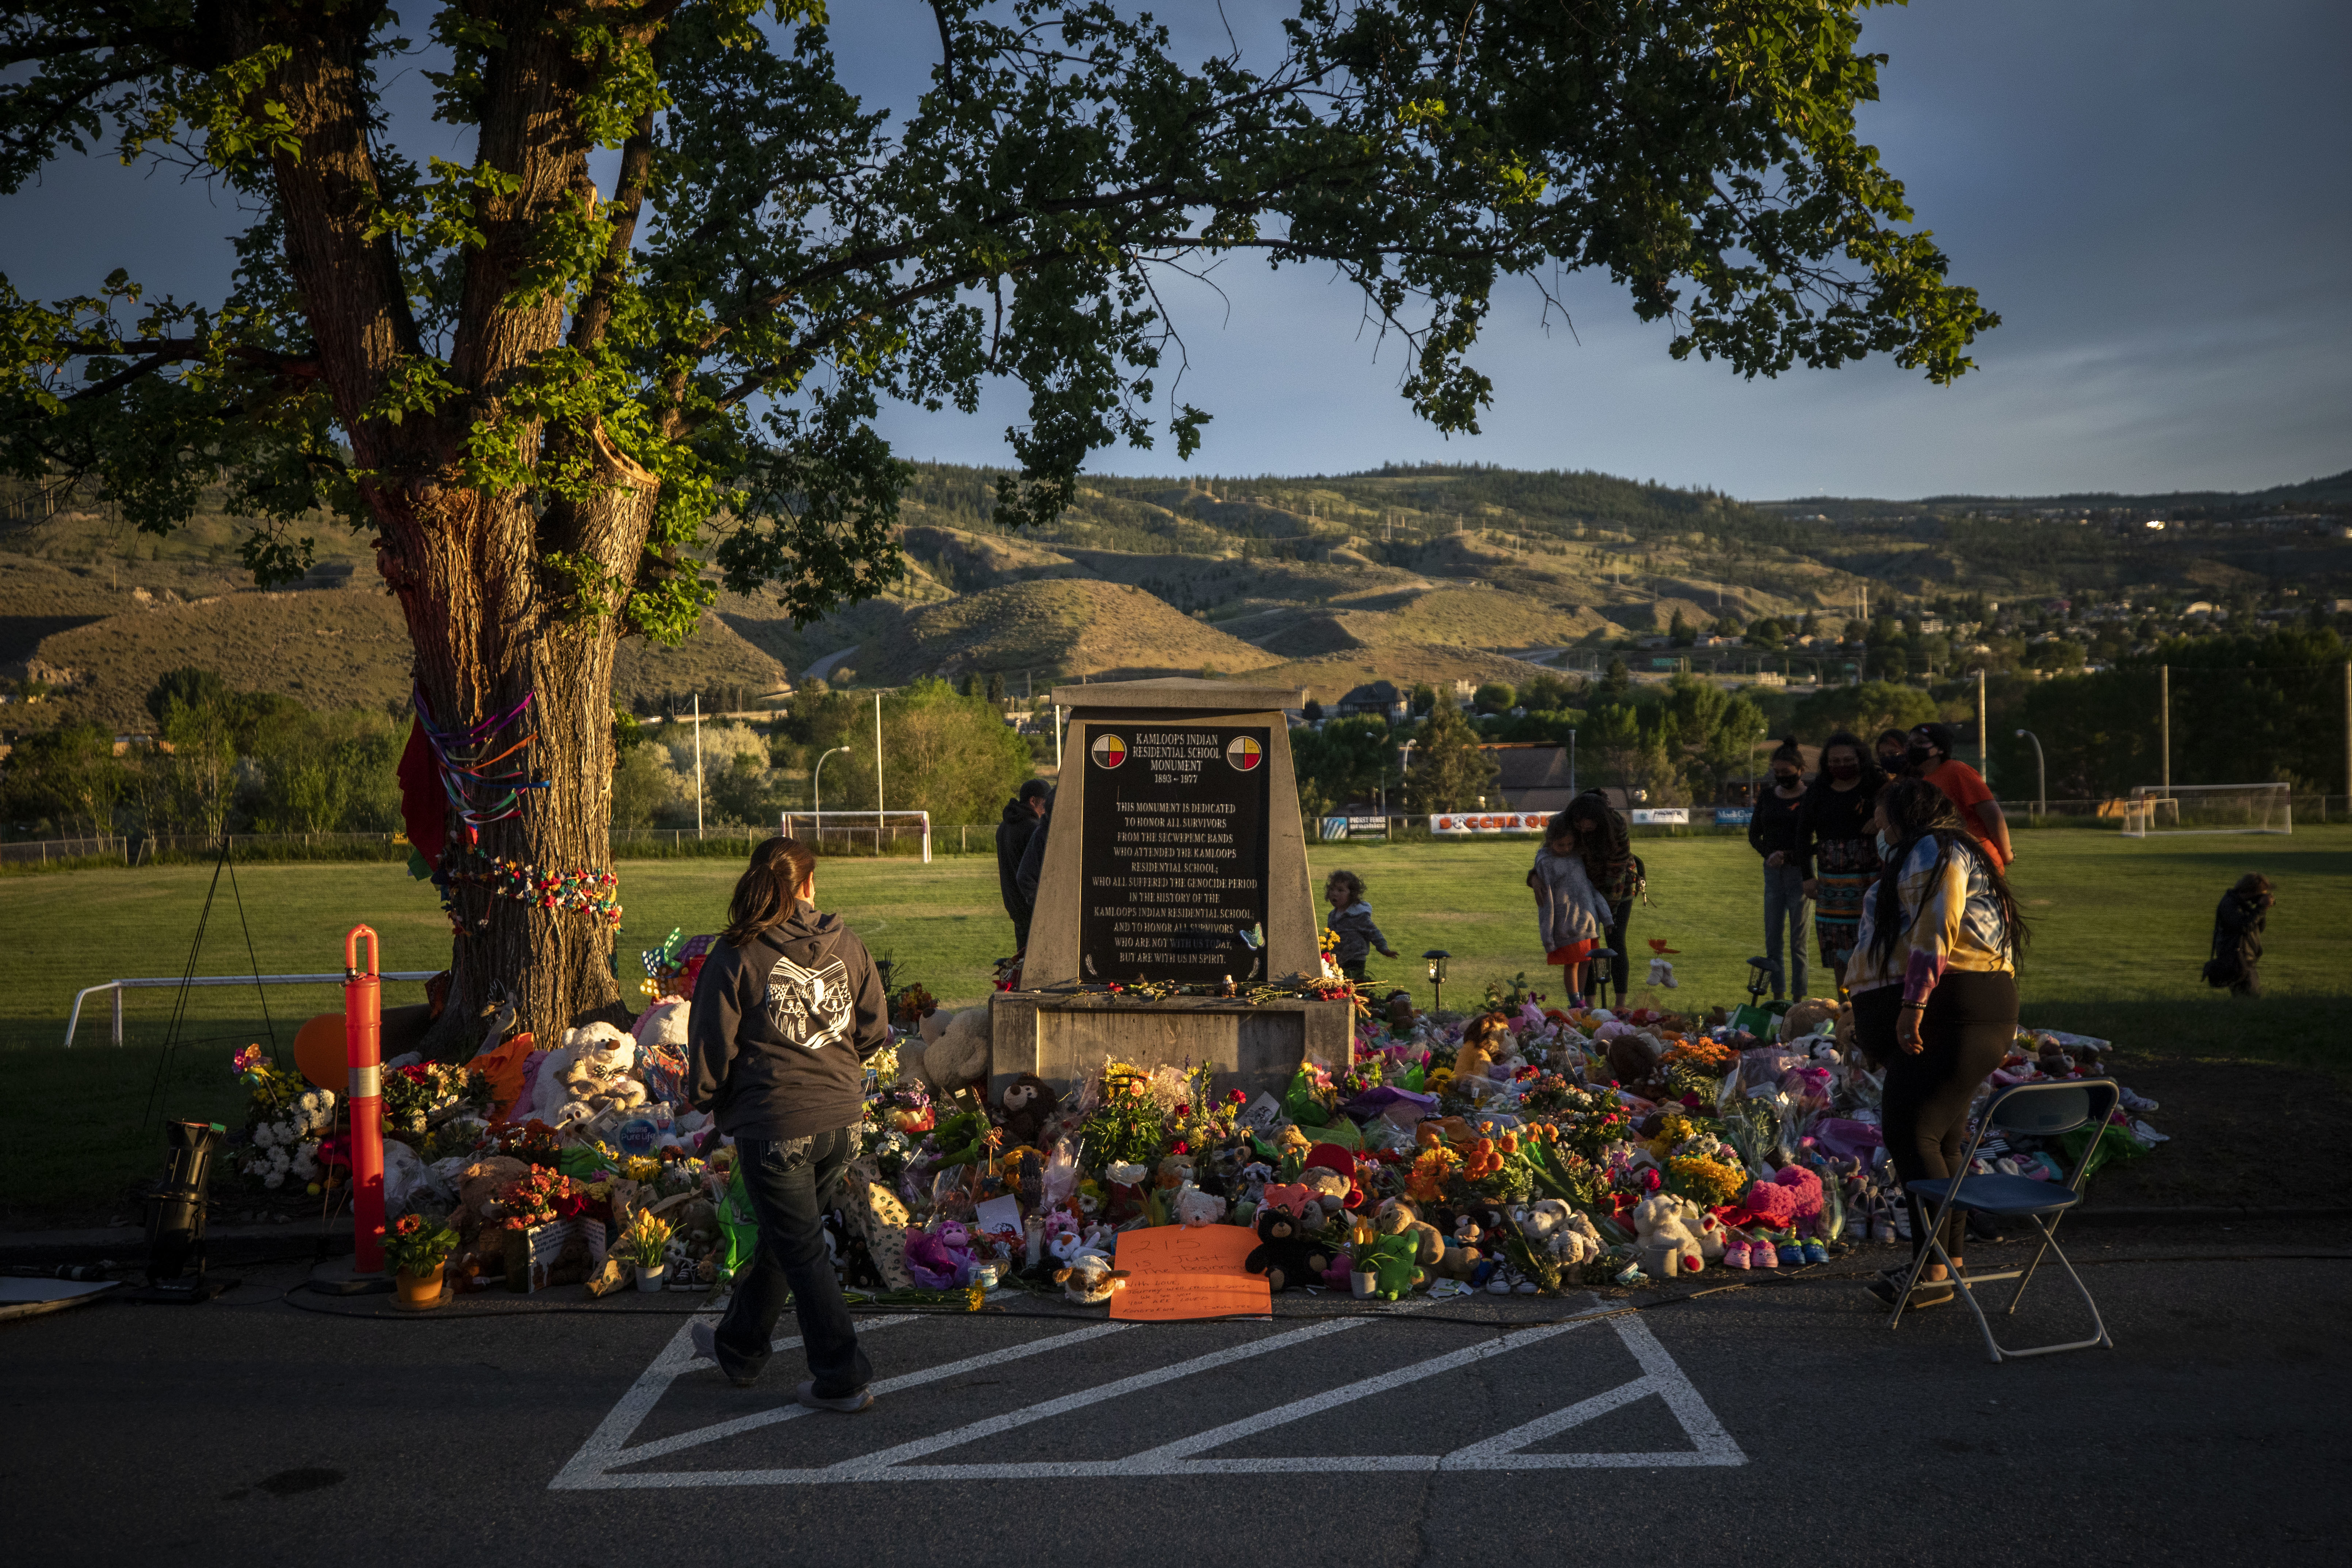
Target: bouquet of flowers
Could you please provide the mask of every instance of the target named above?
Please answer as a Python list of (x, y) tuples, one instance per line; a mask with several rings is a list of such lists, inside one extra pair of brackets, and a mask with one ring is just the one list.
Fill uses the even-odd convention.
[(1090, 1157), (1104, 1165), (1127, 1163), (1155, 1164), (1167, 1141), (1167, 1114), (1153, 1096), (1151, 1079), (1132, 1067), (1108, 1060), (1103, 1070), (1101, 1103), (1082, 1123), (1081, 1133)]
[(397, 1133), (425, 1134), (434, 1114), (465, 1105), (479, 1110), (488, 1108), (492, 1094), (487, 1076), (470, 1068), (454, 1064), (423, 1063), (390, 1069), (383, 1074), (383, 1108), (386, 1131)]
[(502, 1213), (499, 1222), (503, 1229), (522, 1230), (582, 1213), (591, 1201), (589, 1194), (579, 1182), (548, 1167), (538, 1167), (498, 1194), (497, 1203)]
[(1562, 1144), (1597, 1162), (1610, 1145), (1631, 1135), (1632, 1117), (1612, 1089), (1580, 1088), (1566, 1084), (1551, 1095), (1552, 1103), (1546, 1108)]
[(617, 1238), (616, 1256), (642, 1271), (661, 1268), (674, 1228), (668, 1222), (648, 1213), (639, 1212)]

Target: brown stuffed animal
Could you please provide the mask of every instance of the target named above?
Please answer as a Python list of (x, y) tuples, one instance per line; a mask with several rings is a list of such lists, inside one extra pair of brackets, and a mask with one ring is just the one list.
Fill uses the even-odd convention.
[(1812, 1035), (1822, 1024), (1838, 1018), (1841, 1010), (1838, 1003), (1831, 999), (1812, 997), (1795, 1002), (1783, 1016), (1777, 1035), (1781, 1042), (1790, 1042)]
[(1033, 1073), (1022, 1073), (1004, 1088), (1001, 1096), (1002, 1121), (1009, 1143), (1043, 1148), (1051, 1124), (1059, 1112), (1059, 1097), (1046, 1082)]
[(1374, 1226), (1382, 1235), (1412, 1234), (1416, 1241), (1414, 1262), (1424, 1268), (1436, 1264), (1446, 1253), (1445, 1238), (1436, 1226), (1422, 1219), (1413, 1205), (1407, 1200), (1391, 1197), (1383, 1201), (1375, 1213)]

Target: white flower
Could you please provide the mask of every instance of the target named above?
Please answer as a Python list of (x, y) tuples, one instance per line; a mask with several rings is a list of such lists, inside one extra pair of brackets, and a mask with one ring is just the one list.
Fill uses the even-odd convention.
[(266, 1188), (274, 1190), (281, 1186), (286, 1179), (282, 1173), (273, 1172), (263, 1178), (263, 1184)]

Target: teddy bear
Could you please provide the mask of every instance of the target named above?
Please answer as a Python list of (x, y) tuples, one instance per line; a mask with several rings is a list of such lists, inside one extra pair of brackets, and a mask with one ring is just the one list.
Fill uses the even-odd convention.
[(1391, 1197), (1382, 1201), (1375, 1212), (1373, 1226), (1382, 1235), (1409, 1235), (1414, 1239), (1413, 1263), (1424, 1268), (1438, 1264), (1448, 1251), (1445, 1237), (1434, 1226), (1421, 1218), (1418, 1210), (1407, 1200)]
[(1046, 1082), (1032, 1073), (1022, 1073), (1006, 1085), (1000, 1097), (1001, 1122), (1009, 1143), (1042, 1147), (1054, 1125), (1059, 1108), (1059, 1097)]
[(1320, 1206), (1325, 1223), (1341, 1212), (1360, 1210), (1366, 1197), (1357, 1179), (1358, 1165), (1352, 1153), (1341, 1146), (1326, 1142), (1313, 1145), (1297, 1179), (1313, 1193)]
[(901, 1047), (901, 1072), (915, 1071), (940, 1094), (951, 1095), (988, 1078), (992, 1057), (989, 1010), (984, 1006), (963, 1010), (940, 1026), (936, 1038), (931, 1033), (934, 1022), (944, 1016), (944, 1009), (925, 1018), (920, 1031), (926, 1044), (909, 1065), (907, 1047)]
[(635, 1041), (613, 1025), (598, 1022), (568, 1031), (562, 1046), (570, 1061), (555, 1077), (566, 1099), (551, 1122), (559, 1127), (576, 1122), (604, 1121), (615, 1122), (628, 1111), (647, 1102), (645, 1086), (630, 1074), (638, 1055)]
[(1580, 1266), (1598, 1258), (1606, 1247), (1590, 1217), (1559, 1199), (1540, 1199), (1514, 1213), (1514, 1224), (1529, 1245), (1567, 1264)]
[(494, 1156), (465, 1166), (457, 1174), (457, 1205), (446, 1222), (458, 1232), (463, 1245), (449, 1262), (452, 1278), (499, 1276), (504, 1273), (505, 1244), (497, 1195), (525, 1176), (530, 1168), (525, 1162), (507, 1156)]
[(1199, 1228), (1223, 1221), (1227, 1206), (1224, 1199), (1189, 1184), (1181, 1190), (1174, 1205), (1173, 1215), (1176, 1224), (1190, 1228)]
[(1664, 1279), (1701, 1271), (1705, 1265), (1699, 1240), (1685, 1221), (1680, 1199), (1660, 1191), (1636, 1205), (1633, 1210), (1641, 1267), (1654, 1278)]
[(1255, 1226), (1259, 1244), (1243, 1262), (1246, 1272), (1266, 1276), (1272, 1292), (1278, 1293), (1291, 1286), (1318, 1282), (1328, 1260), (1319, 1253), (1296, 1215), (1270, 1202), (1258, 1209)]
[(951, 1222), (934, 1233), (912, 1226), (907, 1231), (903, 1255), (908, 1270), (915, 1284), (926, 1289), (945, 1289), (960, 1285), (973, 1260), (968, 1245), (961, 1245), (965, 1235), (961, 1226)]

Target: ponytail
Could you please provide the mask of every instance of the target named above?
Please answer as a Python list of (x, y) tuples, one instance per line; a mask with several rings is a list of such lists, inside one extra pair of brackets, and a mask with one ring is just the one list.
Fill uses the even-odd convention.
[(799, 890), (809, 884), (815, 867), (814, 856), (804, 845), (791, 837), (776, 837), (763, 841), (751, 851), (749, 867), (739, 879), (730, 900), (729, 923), (722, 935), (731, 946), (741, 948), (761, 933), (789, 919), (797, 904)]

